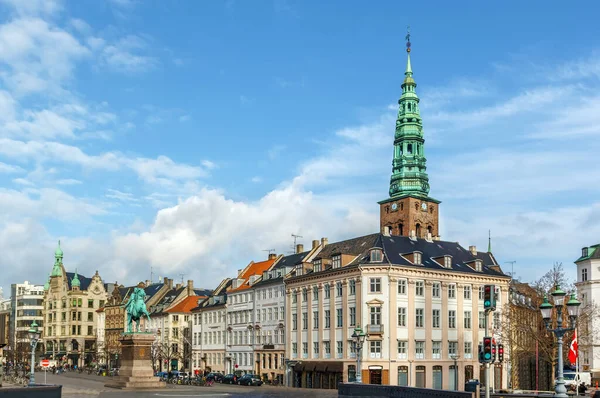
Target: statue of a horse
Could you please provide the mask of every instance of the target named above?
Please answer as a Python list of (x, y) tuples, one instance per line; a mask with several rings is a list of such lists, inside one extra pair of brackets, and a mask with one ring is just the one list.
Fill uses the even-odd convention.
[(127, 319), (127, 330), (130, 334), (135, 331), (131, 329), (134, 321), (136, 325), (135, 332), (140, 332), (140, 322), (143, 315), (145, 315), (150, 321), (150, 316), (148, 312), (145, 304), (144, 299), (146, 295), (141, 284), (136, 287), (131, 295), (127, 304), (122, 307), (126, 307)]

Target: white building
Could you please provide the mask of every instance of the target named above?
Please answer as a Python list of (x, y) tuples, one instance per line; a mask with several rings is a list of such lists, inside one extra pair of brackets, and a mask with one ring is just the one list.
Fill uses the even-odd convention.
[[(11, 285), (11, 313), (9, 331), (9, 338), (11, 350), (15, 356), (15, 360), (29, 362), (29, 348), (30, 340), (28, 336), (28, 331), (35, 320), (41, 333), (44, 329), (43, 313), (44, 305), (43, 301), (44, 297), (44, 285), (39, 285), (31, 284), (28, 280), (23, 283)], [(39, 344), (38, 352), (42, 350)]]
[(231, 357), (226, 358), (227, 304), (227, 297), (224, 290), (231, 285), (231, 281), (228, 277), (216, 288), (212, 296), (200, 303), (197, 307), (192, 310), (192, 322), (193, 370), (213, 372), (223, 373), (221, 374), (229, 373), (232, 368)]
[[(582, 248), (582, 252), (580, 257), (574, 262), (577, 266), (577, 284), (578, 296), (582, 303), (582, 310), (595, 306), (597, 312), (600, 305), (600, 243), (592, 246)], [(578, 343), (579, 349), (579, 362), (581, 367), (580, 371), (588, 371), (592, 372), (595, 379), (600, 378), (600, 316), (595, 315), (589, 325), (579, 325)]]
[(254, 355), (255, 330), (254, 307), (254, 292), (251, 288), (260, 278), (265, 270), (269, 270), (277, 259), (276, 255), (270, 254), (268, 260), (256, 263), (252, 262), (243, 270), (239, 270), (237, 278), (232, 279), (231, 287), (227, 291), (228, 300), (227, 313), (227, 337), (226, 357), (232, 358), (227, 363), (226, 373), (236, 373), (240, 374), (251, 373), (259, 374), (259, 368)]
[(96, 340), (96, 360), (98, 364), (106, 364), (108, 357), (105, 351), (106, 343), (105, 338), (106, 316), (104, 308), (100, 308), (95, 312), (97, 313)]

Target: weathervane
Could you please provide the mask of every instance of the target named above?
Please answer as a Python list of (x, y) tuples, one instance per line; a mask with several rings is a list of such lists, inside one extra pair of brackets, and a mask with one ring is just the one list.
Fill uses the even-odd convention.
[(410, 33), (410, 26), (407, 26), (407, 34), (405, 38), (406, 42), (406, 44), (407, 50), (406, 48), (407, 53), (410, 53), (411, 49), (411, 45), (410, 38), (411, 34)]

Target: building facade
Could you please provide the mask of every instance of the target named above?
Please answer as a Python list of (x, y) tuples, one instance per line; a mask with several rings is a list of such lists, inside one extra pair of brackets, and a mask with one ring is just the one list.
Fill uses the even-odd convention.
[(8, 357), (8, 353), (10, 353), (10, 348), (9, 343), (10, 339), (9, 337), (11, 309), (11, 300), (9, 299), (0, 298), (0, 363), (6, 364)]
[(42, 341), (45, 348), (44, 357), (57, 360), (60, 364), (67, 363), (71, 365), (85, 366), (96, 362), (97, 309), (104, 307), (108, 296), (107, 287), (97, 271), (93, 277), (89, 278), (79, 275), (76, 270), (73, 274), (66, 271), (63, 262), (63, 252), (59, 245), (55, 252), (55, 260), (49, 282), (45, 287), (43, 316), (44, 320), (44, 331), (42, 335)]
[(256, 328), (254, 308), (254, 291), (250, 288), (261, 278), (262, 274), (273, 266), (278, 257), (271, 253), (268, 260), (260, 262), (252, 262), (244, 269), (239, 271), (237, 277), (232, 279), (231, 287), (227, 290), (228, 302), (227, 308), (226, 359), (226, 372), (241, 374), (250, 373), (259, 374), (259, 358), (255, 357), (254, 346), (260, 331)]
[[(44, 286), (32, 284), (27, 281), (23, 283), (15, 284), (11, 284), (11, 302), (10, 307), (11, 311), (9, 327), (9, 341), (10, 351), (13, 355), (16, 362), (30, 362), (30, 340), (28, 336), (28, 331), (34, 321), (42, 332), (44, 323), (43, 310)], [(38, 347), (36, 357), (37, 358), (43, 347)]]
[(577, 281), (576, 285), (579, 297), (583, 304), (580, 312), (587, 312), (593, 315), (586, 317), (586, 322), (578, 325), (579, 362), (581, 367), (580, 371), (587, 371), (592, 372), (593, 379), (600, 381), (600, 315), (598, 314), (600, 303), (600, 244), (582, 248), (581, 256), (575, 262), (577, 269)]

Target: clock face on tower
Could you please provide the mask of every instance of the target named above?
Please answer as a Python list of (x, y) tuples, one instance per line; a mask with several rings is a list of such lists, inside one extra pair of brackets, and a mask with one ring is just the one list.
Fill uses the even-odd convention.
[(424, 201), (421, 205), (422, 210), (427, 210), (427, 205)]
[(395, 203), (393, 203), (391, 207), (391, 209), (395, 211), (396, 209), (397, 211), (397, 204)]

